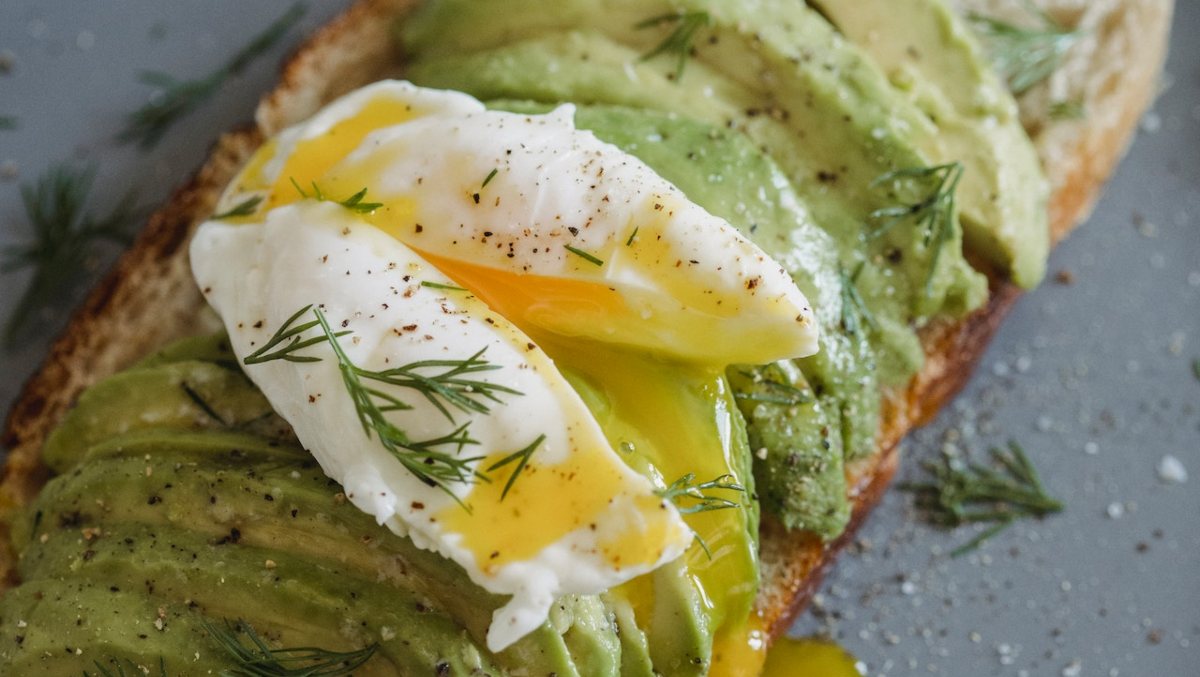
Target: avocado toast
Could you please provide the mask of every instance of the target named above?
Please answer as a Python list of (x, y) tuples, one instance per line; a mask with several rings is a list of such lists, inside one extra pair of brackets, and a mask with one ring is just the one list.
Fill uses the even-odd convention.
[[(681, 85), (682, 84), (687, 84), (690, 78), (697, 75), (699, 71), (699, 66), (694, 63), (688, 63), (687, 69), (684, 73)], [(658, 41), (663, 35), (668, 32), (669, 27), (665, 27), (663, 30), (656, 34), (651, 36), (647, 36), (644, 40), (648, 46), (652, 46), (654, 42)], [(768, 508), (768, 512), (778, 515), (782, 515), (782, 512), (777, 505), (773, 508)], [(760, 485), (760, 488), (769, 486), (769, 482), (770, 478), (766, 478)], [(674, 179), (681, 184), (683, 183), (683, 179)], [(873, 172), (869, 171), (864, 171), (864, 174), (873, 174)], [(672, 130), (678, 130), (678, 126), (669, 128)], [(1001, 294), (993, 297), (994, 298), (1003, 298)], [(766, 551), (768, 553), (772, 552), (771, 551), (769, 545)], [(785, 491), (783, 494), (784, 498), (789, 495)], [(668, 68), (664, 68), (661, 70), (669, 71), (672, 69)], [(768, 542), (774, 542), (774, 539), (768, 538)], [(836, 531), (836, 526), (830, 530), (834, 532)], [(924, 279), (918, 276), (921, 282), (924, 282)], [(819, 525), (812, 527), (815, 528), (820, 528)], [(640, 50), (641, 45), (638, 45), (638, 50)], [(635, 49), (635, 55), (639, 52)], [(851, 270), (846, 273), (851, 273), (854, 271)], [(760, 434), (766, 434), (760, 430)], [(414, 74), (419, 71), (413, 70)], [(767, 526), (768, 530), (773, 527)], [(226, 417), (223, 413), (222, 418)], [(768, 580), (777, 580), (772, 578)], [(840, 518), (844, 520), (844, 516)], [(666, 65), (673, 65), (671, 64), (663, 64)], [(824, 513), (820, 513), (821, 515), (826, 514)], [(895, 416), (893, 415), (889, 414), (889, 416)], [(995, 300), (993, 303), (997, 303)], [(869, 301), (867, 305), (870, 305)], [(770, 588), (769, 584), (767, 588)], [(836, 514), (836, 511), (833, 512)], [(662, 171), (666, 171), (659, 169)]]

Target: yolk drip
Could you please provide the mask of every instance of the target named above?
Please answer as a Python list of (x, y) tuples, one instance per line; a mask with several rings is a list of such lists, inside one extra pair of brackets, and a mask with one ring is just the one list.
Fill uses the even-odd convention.
[[(330, 170), (363, 142), (367, 135), (378, 129), (403, 122), (411, 117), (411, 105), (384, 97), (377, 97), (372, 99), (357, 113), (334, 124), (325, 133), (298, 142), (271, 187), (265, 208), (269, 209), (300, 200), (301, 196), (292, 184), (293, 180), (307, 193), (313, 181), (320, 182)], [(343, 195), (339, 192), (329, 194), (338, 199), (344, 199), (353, 193)], [(253, 178), (248, 169), (245, 176)], [(361, 185), (353, 191), (361, 190)]]
[(236, 191), (245, 192), (260, 190), (266, 187), (263, 180), (262, 172), (265, 166), (275, 155), (277, 151), (278, 141), (275, 137), (264, 142), (252, 156), (240, 173), (236, 185)]
[(762, 672), (767, 656), (768, 637), (761, 621), (757, 616), (750, 616), (743, 625), (732, 627), (715, 637), (709, 677), (758, 677)]
[[(615, 496), (622, 496), (625, 482), (622, 471), (602, 448), (577, 448), (562, 464), (537, 464), (536, 451), (519, 479), (502, 500), (504, 481), (499, 479), (477, 485), (466, 501), (469, 511), (452, 504), (435, 517), (452, 531), (463, 534), (462, 544), (474, 553), (481, 569), (487, 574), (511, 561), (531, 558), (547, 546), (579, 528), (595, 529)], [(662, 544), (674, 540), (678, 535), (662, 507), (662, 499), (655, 496), (632, 497), (645, 521), (639, 528), (628, 528), (599, 542), (600, 554), (614, 568), (651, 565), (662, 556)], [(499, 453), (488, 457), (480, 466), (486, 468), (506, 457), (509, 453)]]
[(784, 638), (777, 641), (768, 652), (762, 677), (860, 677), (862, 673), (858, 669), (855, 659), (835, 644), (811, 639), (796, 640)]

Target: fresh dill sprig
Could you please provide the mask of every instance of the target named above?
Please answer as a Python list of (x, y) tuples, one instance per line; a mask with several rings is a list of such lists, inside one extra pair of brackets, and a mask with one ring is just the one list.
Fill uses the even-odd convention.
[(705, 482), (695, 483), (695, 473), (687, 473), (665, 488), (656, 491), (657, 495), (673, 503), (681, 514), (689, 514), (741, 507), (739, 502), (704, 492), (721, 491), (745, 492), (745, 488), (737, 483), (732, 475), (726, 474)]
[(0, 130), (13, 130), (17, 128), (18, 124), (18, 119), (14, 116), (4, 115), (0, 115)]
[(423, 287), (442, 290), (453, 291), (467, 291), (467, 289), (463, 287), (454, 285), (429, 281), (422, 281), (421, 286)]
[[(468, 423), (459, 426), (447, 434), (424, 440), (412, 440), (406, 432), (386, 419), (385, 412), (412, 408), (392, 395), (367, 386), (362, 381), (369, 374), (355, 365), (345, 353), (320, 309), (312, 309), (336, 357), (346, 390), (353, 400), (358, 417), (365, 433), (370, 437), (373, 431), (382, 446), (411, 473), (430, 486), (438, 487), (458, 501), (458, 497), (448, 487), (448, 483), (471, 483), (477, 476), (470, 466), (482, 457), (465, 458), (460, 455), (466, 446), (479, 444), (469, 436)], [(432, 399), (432, 394), (425, 392), (425, 397)], [(443, 447), (453, 447), (453, 452), (447, 451)]]
[(221, 672), (225, 677), (341, 677), (349, 675), (372, 658), (378, 648), (378, 644), (372, 644), (355, 651), (340, 652), (316, 647), (305, 647), (272, 649), (251, 625), (243, 621), (233, 623), (227, 620), (223, 629), (205, 619), (201, 622), (205, 630), (235, 662), (235, 667)]
[[(327, 341), (327, 337), (323, 335), (301, 340), (301, 334), (321, 324), (315, 319), (299, 325), (293, 326), (298, 319), (312, 310), (313, 306), (309, 304), (296, 312), (284, 322), (271, 338), (261, 347), (243, 359), (243, 364), (252, 365), (279, 359), (292, 362), (318, 362), (320, 358), (311, 356), (295, 355), (296, 351)], [(333, 335), (339, 337), (352, 333), (346, 330)]]
[[(445, 403), (465, 413), (471, 412), (485, 414), (491, 410), (487, 401), (496, 404), (502, 404), (499, 395), (523, 395), (521, 392), (509, 387), (466, 377), (471, 374), (500, 369), (500, 365), (490, 363), (482, 358), (486, 349), (481, 349), (465, 360), (431, 360), (419, 361), (382, 371), (372, 371), (356, 368), (357, 373), (366, 379), (398, 387), (413, 389), (421, 394), (449, 420), (454, 420)], [(435, 369), (443, 369), (437, 373), (424, 373)]]
[(1052, 103), (1049, 109), (1049, 114), (1052, 119), (1057, 120), (1066, 120), (1081, 119), (1085, 117), (1086, 113), (1084, 104), (1078, 100), (1065, 100)]
[[(337, 341), (351, 331), (333, 331), (321, 310), (309, 304), (290, 316), (265, 344), (242, 361), (248, 366), (276, 360), (304, 363), (322, 361), (318, 356), (297, 354), (301, 350), (319, 344), (328, 344), (336, 358), (345, 389), (353, 401), (359, 420), (369, 438), (373, 433), (382, 445), (410, 472), (429, 485), (437, 487), (459, 500), (448, 488), (448, 483), (467, 483), (487, 477), (472, 470), (471, 465), (483, 457), (461, 457), (464, 447), (479, 444), (469, 434), (469, 423), (458, 426), (447, 434), (424, 440), (415, 440), (385, 417), (386, 412), (408, 410), (414, 407), (395, 395), (378, 389), (368, 384), (382, 384), (416, 391), (453, 423), (453, 409), (465, 413), (489, 413), (492, 404), (503, 404), (502, 396), (518, 396), (524, 394), (510, 387), (481, 380), (472, 375), (502, 368), (484, 359), (485, 348), (462, 360), (422, 360), (383, 370), (370, 370), (354, 365)], [(517, 460), (521, 461), (510, 477), (502, 494), (503, 499), (537, 447), (545, 439), (542, 435), (530, 445), (489, 468), (489, 472)], [(318, 326), (321, 334), (304, 338), (304, 334)], [(315, 319), (299, 322), (310, 311)]]
[(472, 197), (474, 204), (480, 204), (481, 200), (481, 192), (496, 175), (498, 172), (498, 168), (493, 168), (489, 174), (485, 178), (482, 183), (479, 191), (472, 193)]
[(879, 237), (900, 223), (908, 221), (923, 230), (923, 244), (933, 252), (925, 285), (925, 294), (931, 297), (933, 281), (944, 245), (952, 239), (957, 215), (956, 191), (964, 171), (961, 163), (957, 161), (928, 167), (903, 168), (885, 173), (872, 182), (872, 187), (898, 182), (913, 183), (917, 189), (925, 191), (924, 196), (915, 202), (877, 209), (870, 213), (869, 219), (879, 224), (869, 237), (874, 238)]
[(930, 521), (936, 526), (951, 528), (974, 523), (991, 523), (990, 527), (950, 553), (954, 558), (972, 550), (1007, 527), (1019, 518), (1034, 517), (1040, 518), (1062, 510), (1062, 504), (1047, 493), (1022, 447), (1014, 441), (1009, 441), (1009, 452), (996, 448), (990, 451), (996, 468), (948, 457), (924, 463), (923, 467), (933, 477), (931, 482), (903, 484), (901, 488), (914, 494), (917, 507), (925, 511)]
[[(145, 677), (150, 675), (148, 669), (128, 659), (123, 660), (109, 659), (115, 671), (97, 660), (93, 662), (97, 670), (96, 677), (130, 677), (134, 676)], [(165, 658), (160, 657), (157, 677), (168, 677), (165, 665)], [(82, 677), (91, 677), (92, 673), (84, 669)], [(130, 673), (125, 671), (128, 666)]]
[[(704, 492), (720, 490), (745, 493), (745, 488), (737, 483), (732, 475), (726, 474), (705, 482), (695, 483), (695, 473), (687, 473), (665, 488), (656, 491), (657, 495), (672, 503), (680, 513), (685, 515), (720, 510), (740, 508), (741, 503)], [(712, 554), (707, 542), (693, 529), (694, 539), (711, 561)]]
[(243, 201), (226, 211), (213, 215), (210, 219), (219, 220), (230, 218), (249, 216), (255, 213), (258, 206), (264, 199), (262, 196), (253, 196)]
[(26, 244), (10, 246), (0, 250), (0, 272), (10, 272), (29, 267), (34, 269), (31, 281), (14, 308), (3, 330), (4, 346), (10, 346), (27, 323), (62, 300), (74, 290), (87, 271), (97, 243), (106, 241), (118, 245), (127, 245), (132, 238), (130, 226), (138, 220), (142, 211), (133, 204), (133, 194), (125, 196), (110, 213), (100, 218), (87, 211), (85, 205), (95, 178), (95, 168), (79, 168), (63, 165), (48, 170), (33, 184), (21, 185), (21, 195), (26, 215), (33, 232), (33, 241)]
[(646, 61), (663, 54), (675, 54), (677, 62), (674, 77), (677, 82), (682, 78), (688, 57), (692, 54), (695, 35), (700, 29), (711, 25), (712, 21), (710, 14), (703, 11), (693, 11), (689, 12), (673, 12), (653, 17), (637, 23), (634, 27), (639, 30), (674, 24), (674, 29), (655, 47), (641, 56), (640, 61)]
[(572, 246), (570, 245), (564, 245), (564, 248), (569, 252), (584, 259), (585, 260), (597, 266), (601, 266), (605, 263), (603, 260), (590, 253)]
[(633, 243), (638, 234), (640, 227), (635, 227), (627, 239), (625, 243), (626, 247), (632, 246)]
[(865, 261), (859, 263), (852, 273), (847, 273), (845, 269), (839, 266), (838, 272), (841, 283), (841, 326), (849, 334), (859, 335), (864, 325), (877, 330), (879, 325), (866, 304), (857, 287), (857, 281), (865, 265)]
[(749, 380), (758, 390), (751, 392), (738, 391), (734, 393), (735, 399), (765, 403), (791, 407), (807, 403), (812, 400), (812, 393), (807, 389), (798, 387), (786, 381), (786, 375), (780, 373), (778, 378), (774, 378), (770, 372), (779, 372), (779, 367), (773, 364), (751, 369), (738, 369), (737, 374)]
[(995, 67), (1014, 95), (1022, 94), (1050, 76), (1058, 67), (1064, 55), (1079, 38), (1081, 33), (1063, 27), (1045, 13), (1030, 7), (1032, 13), (1038, 17), (1041, 25), (1033, 28), (1023, 28), (995, 18), (972, 12), (969, 18), (975, 29), (987, 43)]
[(545, 439), (545, 434), (541, 434), (531, 443), (523, 449), (516, 451), (493, 464), (486, 469), (486, 473), (491, 473), (514, 462), (518, 463), (506, 482), (501, 494), (501, 502), (505, 499), (510, 489), (526, 466), (530, 458)]
[[(469, 377), (474, 374), (496, 370), (502, 367), (483, 358), (486, 349), (481, 349), (466, 359), (417, 361), (384, 370), (370, 370), (352, 365), (354, 375), (365, 380), (417, 391), (453, 423), (453, 416), (446, 405), (462, 412), (487, 414), (490, 410), (489, 403), (502, 404), (501, 395), (523, 395), (513, 388)], [(293, 313), (264, 345), (242, 360), (247, 365), (259, 364), (279, 359), (292, 362), (318, 362), (321, 358), (309, 355), (297, 355), (297, 351), (322, 343), (331, 343), (352, 332), (347, 330), (332, 332), (323, 320), (323, 315), (310, 304)], [(389, 395), (376, 393), (378, 397), (385, 397), (391, 400), (386, 410), (405, 410), (413, 408)], [(322, 326), (323, 334), (304, 339), (301, 335), (317, 326)], [(316, 319), (298, 324), (295, 323), (310, 310)]]
[(311, 194), (305, 191), (293, 177), (289, 177), (292, 184), (303, 198), (336, 203), (352, 211), (359, 213), (370, 213), (382, 207), (382, 203), (372, 202), (364, 202), (368, 189), (365, 187), (350, 197), (343, 200), (336, 200), (325, 195), (315, 181), (311, 182), (312, 190)]
[(212, 96), (230, 76), (241, 73), (256, 59), (273, 47), (284, 34), (305, 14), (306, 6), (298, 2), (257, 36), (228, 62), (207, 76), (193, 80), (179, 80), (162, 71), (144, 71), (139, 78), (141, 82), (156, 89), (149, 103), (129, 115), (125, 127), (117, 137), (120, 142), (134, 142), (144, 150), (153, 147), (175, 123), (195, 110)]

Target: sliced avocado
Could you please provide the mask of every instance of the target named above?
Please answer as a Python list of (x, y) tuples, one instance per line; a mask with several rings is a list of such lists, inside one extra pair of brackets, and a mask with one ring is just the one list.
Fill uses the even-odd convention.
[[(962, 161), (965, 171), (958, 191), (967, 248), (980, 254), (1024, 288), (1034, 287), (1043, 278), (1049, 245), (1046, 202), (1049, 190), (1032, 143), (1020, 123), (1016, 102), (992, 69), (990, 61), (968, 25), (942, 0), (862, 0), (854, 2), (812, 1), (844, 35), (886, 68), (889, 79), (899, 90), (905, 92), (937, 128), (937, 135), (923, 139), (923, 149), (939, 162)], [(895, 21), (903, 21), (903, 29), (898, 31)]]
[(660, 567), (648, 576), (652, 579), (654, 595), (651, 614), (644, 627), (649, 641), (650, 654), (656, 671), (668, 677), (699, 676), (707, 674), (711, 658), (713, 630), (709, 625), (703, 608), (704, 600), (691, 592), (694, 588), (686, 565), (681, 558)]
[(185, 361), (202, 361), (211, 362), (235, 371), (240, 370), (240, 364), (229, 343), (227, 335), (223, 332), (214, 334), (184, 338), (170, 344), (138, 362), (133, 368), (144, 368)]
[[(174, 446), (154, 446), (154, 440), (171, 444), (177, 439), (160, 431), (138, 431), (139, 445), (121, 445), (126, 453), (98, 454), (66, 475), (53, 478), (13, 531), (14, 542), (21, 551), (37, 537), (60, 530), (93, 529), (107, 530), (110, 523), (172, 525), (215, 543), (234, 540), (239, 544), (267, 549), (284, 557), (327, 565), (333, 563), (365, 579), (383, 581), (420, 595), (426, 607), (443, 609), (459, 622), (475, 644), (482, 646), (492, 613), (504, 600), (471, 584), (459, 568), (387, 531), (336, 494), (340, 487), (323, 474), (305, 451), (264, 441), (257, 447), (244, 444), (241, 436), (211, 431), (190, 431), (191, 441)], [(619, 661), (619, 648), (604, 610), (593, 597), (574, 603), (563, 631), (569, 633), (569, 641), (548, 624), (492, 659), (506, 666), (541, 666), (564, 675), (573, 674), (573, 656), (614, 650), (613, 674)], [(605, 665), (599, 658), (588, 665)]]
[(75, 577), (64, 579), (48, 579), (7, 590), (0, 606), (0, 664), (7, 675), (55, 675), (106, 674), (97, 669), (97, 663), (117, 676), (119, 666), (129, 674), (159, 675), (160, 661), (166, 675), (216, 675), (232, 666), (218, 646), (213, 645), (200, 624), (200, 616), (185, 603), (171, 603), (151, 598), (140, 583), (131, 588)]
[[(14, 530), (14, 541), (19, 552), (40, 534), (91, 527), (106, 529), (109, 522), (175, 526), (214, 542), (234, 540), (239, 544), (271, 550), (296, 560), (333, 563), (366, 579), (386, 581), (402, 589), (412, 589), (455, 618), (481, 647), (493, 613), (504, 601), (470, 583), (461, 569), (433, 553), (416, 548), (408, 539), (395, 536), (336, 494), (339, 489), (303, 452), (287, 463), (275, 458), (251, 458), (244, 451), (215, 447), (207, 452), (196, 444), (191, 453), (160, 451), (141, 456), (97, 459), (51, 481)], [(506, 666), (539, 665), (568, 674), (570, 653), (559, 634), (546, 625), (494, 658)], [(577, 638), (603, 624), (576, 611)]]
[[(29, 548), (22, 563), (23, 587), (53, 588), (57, 582), (106, 590), (139, 591), (161, 605), (191, 606), (212, 619), (242, 619), (290, 646), (320, 646), (341, 651), (379, 643), (376, 660), (392, 663), (399, 672), (434, 674), (441, 663), (464, 675), (476, 670), (497, 672), (451, 617), (411, 591), (351, 574), (334, 563), (306, 561), (277, 550), (259, 548), (232, 541), (222, 542), (168, 525), (106, 524), (103, 533), (87, 541), (68, 531), (59, 531)], [(121, 627), (121, 608), (114, 607), (99, 615), (105, 627)], [(183, 652), (184, 656), (218, 651), (210, 644)]]
[(143, 456), (160, 452), (189, 454), (194, 453), (216, 453), (227, 451), (235, 455), (240, 454), (266, 458), (277, 457), (281, 460), (298, 460), (315, 466), (315, 461), (308, 453), (291, 443), (240, 431), (209, 430), (197, 435), (195, 431), (176, 428), (141, 428), (107, 438), (87, 448), (79, 459), (80, 463), (95, 459), (122, 456)]
[(749, 445), (759, 456), (756, 471), (760, 499), (788, 528), (803, 528), (828, 539), (841, 533), (849, 521), (850, 513), (844, 469), (839, 401), (831, 397), (818, 397), (793, 362), (783, 361), (763, 367), (734, 366), (729, 369), (730, 383), (738, 391), (739, 403), (746, 418), (756, 424), (749, 427)]
[(48, 466), (57, 472), (65, 472), (94, 444), (110, 436), (144, 428), (222, 429), (283, 430), (267, 401), (242, 373), (209, 362), (188, 360), (122, 372), (108, 378), (85, 391), (76, 406), (49, 437), (43, 451), (43, 458)]
[(598, 596), (584, 595), (566, 595), (558, 599), (552, 608), (549, 623), (551, 627), (566, 627), (561, 633), (574, 666), (587, 666), (586, 670), (579, 668), (582, 675), (621, 675), (622, 645), (610, 617), (608, 607)]
[(619, 595), (606, 593), (601, 596), (610, 610), (621, 646), (621, 668), (620, 673), (622, 677), (656, 677), (650, 653), (648, 640), (645, 634), (638, 626), (633, 607)]

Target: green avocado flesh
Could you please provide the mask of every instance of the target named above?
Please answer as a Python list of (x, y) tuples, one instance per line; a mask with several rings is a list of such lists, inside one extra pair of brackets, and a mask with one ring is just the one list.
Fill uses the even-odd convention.
[[(501, 110), (535, 114), (572, 102), (577, 126), (639, 158), (698, 204), (732, 224), (783, 266), (810, 300), (821, 328), (817, 355), (765, 365), (731, 365), (722, 374), (597, 345), (555, 345), (564, 338), (533, 336), (555, 360), (631, 467), (664, 485), (690, 471), (702, 480), (727, 473), (746, 488), (735, 509), (686, 517), (712, 541), (643, 578), (599, 596), (564, 596), (541, 628), (499, 654), (484, 645), (493, 612), (506, 601), (475, 586), (458, 566), (385, 529), (347, 502), (243, 373), (221, 335), (181, 341), (89, 389), (45, 445), (44, 459), (56, 476), (11, 526), (21, 583), (0, 599), (0, 674), (120, 674), (198, 674), (221, 674), (238, 666), (210, 631), (230, 620), (247, 622), (272, 647), (318, 647), (336, 652), (378, 647), (355, 675), (707, 675), (721, 633), (737, 630), (748, 615), (758, 588), (757, 532), (760, 509), (790, 527), (832, 540), (850, 521), (846, 468), (875, 451), (883, 388), (904, 387), (925, 359), (917, 332), (932, 320), (960, 317), (987, 301), (986, 270), (1032, 287), (1044, 274), (1046, 185), (1014, 107), (964, 23), (940, 0), (778, 0), (734, 1), (440, 0), (426, 3), (400, 25), (398, 36), (414, 84), (465, 91)], [(922, 169), (954, 163), (962, 167), (953, 210), (931, 227), (916, 206), (933, 194)], [(656, 49), (689, 23), (696, 29), (681, 53)]]

